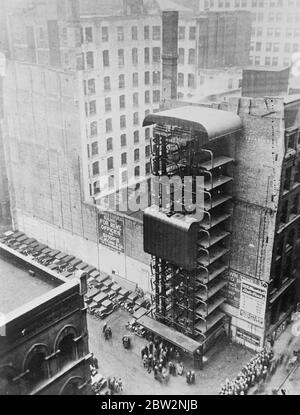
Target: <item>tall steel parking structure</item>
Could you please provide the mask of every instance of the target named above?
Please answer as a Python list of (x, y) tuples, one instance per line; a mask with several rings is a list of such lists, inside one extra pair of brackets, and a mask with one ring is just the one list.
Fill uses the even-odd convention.
[[(198, 341), (204, 345), (204, 350), (211, 345), (224, 326), (224, 314), (221, 307), (225, 300), (222, 292), (226, 284), (226, 273), (229, 267), (231, 231), (233, 169), (235, 142), (242, 127), (241, 119), (233, 113), (204, 107), (186, 106), (148, 115), (144, 121), (144, 126), (155, 124), (152, 143), (152, 194), (155, 204), (146, 209), (144, 216), (144, 251), (152, 255), (152, 284), (156, 319)], [(187, 198), (192, 204), (186, 205)], [(184, 197), (192, 195), (192, 199)]]

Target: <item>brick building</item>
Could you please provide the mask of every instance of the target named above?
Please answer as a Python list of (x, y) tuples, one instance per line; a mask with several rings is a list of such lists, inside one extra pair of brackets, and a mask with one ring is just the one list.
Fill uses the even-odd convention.
[[(26, 258), (1, 243), (0, 252), (1, 273), (0, 271), (1, 286), (0, 361), (0, 395), (82, 395), (91, 394), (88, 341), (86, 313), (82, 288), (84, 284), (76, 279), (69, 281), (57, 275), (51, 271), (28, 262)], [(16, 285), (20, 291), (16, 293)], [(9, 274), (10, 281), (6, 282)]]

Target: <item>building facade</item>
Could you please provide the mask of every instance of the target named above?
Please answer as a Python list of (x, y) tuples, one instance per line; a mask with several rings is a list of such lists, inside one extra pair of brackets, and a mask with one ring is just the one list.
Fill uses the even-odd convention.
[(300, 2), (296, 0), (199, 0), (199, 10), (223, 11), (236, 10), (249, 10), (252, 14), (252, 29), (251, 40), (250, 63), (257, 66), (263, 65), (270, 66), (290, 66), (292, 55), (300, 51)]
[[(86, 283), (82, 285), (77, 279), (69, 281), (58, 276), (50, 275), (45, 271), (26, 263), (26, 257), (22, 258), (22, 254), (18, 255), (1, 243), (0, 253), (1, 259), (17, 267), (21, 267), (24, 274), (20, 277), (27, 280), (21, 296), (12, 291), (6, 292), (11, 286), (3, 287), (7, 296), (16, 295), (21, 300), (18, 306), (5, 312), (1, 303), (2, 318), (0, 328), (0, 395), (91, 395), (91, 386), (88, 341), (86, 311), (84, 303), (84, 293), (82, 289)], [(32, 276), (28, 272), (29, 268), (36, 278), (41, 278), (48, 283), (48, 292), (35, 297), (30, 293), (31, 301), (26, 301), (27, 291), (30, 290)], [(23, 280), (19, 284), (24, 285)]]

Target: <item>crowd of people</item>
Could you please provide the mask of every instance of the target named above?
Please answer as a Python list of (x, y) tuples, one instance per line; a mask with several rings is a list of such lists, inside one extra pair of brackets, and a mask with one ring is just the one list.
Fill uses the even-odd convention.
[(274, 355), (272, 349), (268, 351), (265, 347), (264, 349), (251, 359), (249, 363), (246, 365), (244, 367), (237, 377), (232, 381), (226, 378), (225, 384), (222, 385), (220, 393), (222, 395), (245, 395), (249, 390), (253, 386), (261, 381), (265, 381), (268, 373), (271, 367), (272, 362)]
[(107, 385), (109, 389), (111, 395), (114, 395), (115, 393), (119, 393), (123, 391), (123, 383), (120, 377), (118, 380), (116, 377), (112, 377), (114, 378), (108, 378), (107, 383)]
[[(141, 351), (141, 357), (145, 369), (150, 373), (153, 371), (154, 378), (161, 382), (163, 381), (168, 382), (170, 375), (175, 376), (184, 376), (185, 371), (180, 350), (162, 340), (158, 337), (154, 337)], [(191, 384), (195, 382), (195, 373), (192, 371), (188, 371), (186, 375), (188, 384)]]

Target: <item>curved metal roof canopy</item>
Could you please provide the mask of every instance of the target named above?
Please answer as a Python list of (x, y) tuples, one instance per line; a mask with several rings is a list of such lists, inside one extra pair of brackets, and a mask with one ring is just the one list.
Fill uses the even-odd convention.
[(209, 141), (238, 131), (242, 129), (242, 122), (239, 116), (231, 112), (198, 106), (185, 106), (148, 115), (144, 120), (143, 127), (155, 124), (165, 124), (177, 126), (181, 128), (194, 130), (195, 131), (206, 133)]

